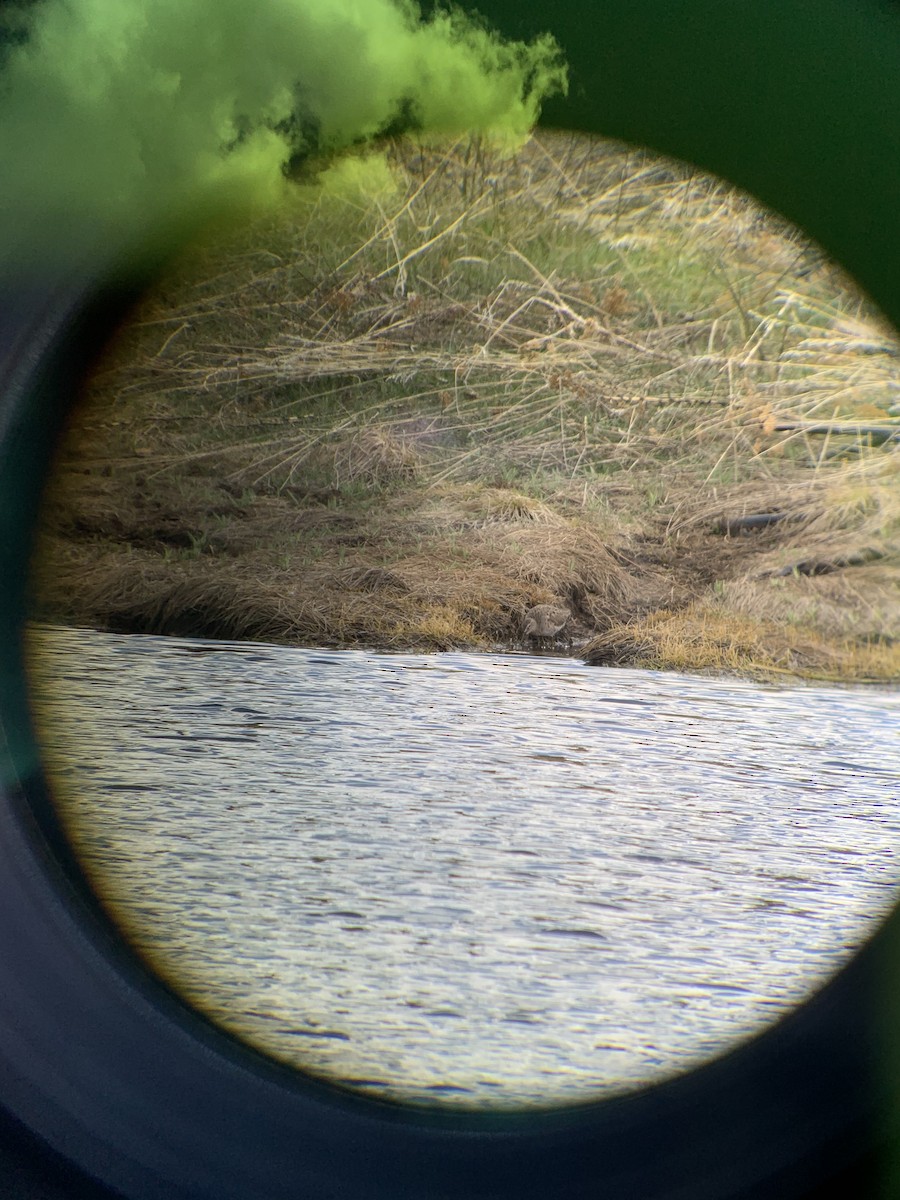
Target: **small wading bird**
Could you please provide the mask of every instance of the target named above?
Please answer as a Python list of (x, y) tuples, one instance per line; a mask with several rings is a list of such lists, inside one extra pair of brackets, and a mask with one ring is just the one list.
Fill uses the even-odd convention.
[[(525, 636), (531, 638), (536, 642), (543, 642), (547, 640), (556, 638), (565, 628), (571, 616), (569, 609), (560, 605), (543, 604), (533, 607), (526, 612), (524, 630)], [(571, 644), (571, 637), (567, 637), (569, 644)]]

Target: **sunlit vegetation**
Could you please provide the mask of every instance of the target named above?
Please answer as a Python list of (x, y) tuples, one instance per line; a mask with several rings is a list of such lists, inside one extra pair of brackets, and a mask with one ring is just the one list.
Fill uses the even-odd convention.
[(576, 637), (593, 661), (850, 678), (900, 678), (900, 344), (850, 282), (797, 232), (741, 194), (695, 171), (619, 145), (545, 132), (508, 159), (478, 140), (439, 147), (397, 141), (377, 154), (320, 165), (281, 212), (238, 232), (211, 234), (158, 282), (111, 346), (60, 457), (35, 570), (35, 611), (45, 617), (113, 628), (314, 644), (427, 648), (519, 646), (527, 606), (561, 600), (571, 608)]

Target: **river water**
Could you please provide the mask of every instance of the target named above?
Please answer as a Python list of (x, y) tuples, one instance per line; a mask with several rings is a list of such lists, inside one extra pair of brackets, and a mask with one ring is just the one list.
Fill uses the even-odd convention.
[(454, 653), (424, 655), (302, 649), (35, 627), (30, 633), (32, 684), (45, 755), (67, 832), (96, 890), (134, 946), (183, 997), (235, 1034), (281, 1060), (354, 1087), (408, 1102), (504, 1107), (592, 1098), (686, 1070), (788, 1011), (843, 963), (895, 901), (900, 870), (900, 690), (757, 684), (637, 670), (595, 668), (569, 657)]

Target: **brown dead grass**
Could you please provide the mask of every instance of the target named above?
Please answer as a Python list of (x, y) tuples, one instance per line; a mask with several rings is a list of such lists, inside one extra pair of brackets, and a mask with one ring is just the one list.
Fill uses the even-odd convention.
[(484, 644), (471, 623), (465, 620), (452, 606), (436, 605), (413, 619), (401, 620), (392, 631), (392, 644), (400, 647), (433, 650), (448, 650), (461, 647), (475, 647)]
[[(33, 577), (34, 615), (115, 629), (292, 643), (428, 648), (522, 646), (523, 612), (537, 603), (564, 602), (573, 613), (572, 632), (593, 661), (866, 678), (900, 678), (892, 639), (900, 625), (900, 449), (776, 428), (786, 420), (863, 419), (890, 423), (897, 386), (897, 345), (837, 272), (821, 264), (809, 271), (809, 246), (738, 194), (694, 172), (609, 144), (542, 134), (511, 162), (463, 147), (386, 147), (399, 190), (379, 203), (299, 192), (296, 210), (186, 256), (115, 339), (62, 453), (47, 503)], [(744, 534), (723, 535), (723, 521), (759, 513), (784, 513), (779, 523)]]
[(900, 643), (871, 642), (857, 638), (826, 638), (812, 629), (738, 613), (729, 605), (702, 600), (678, 612), (661, 610), (634, 624), (617, 626), (590, 642), (582, 652), (587, 663), (635, 665), (658, 669), (725, 672), (761, 677), (791, 675), (804, 678), (840, 682), (883, 682), (900, 680)]

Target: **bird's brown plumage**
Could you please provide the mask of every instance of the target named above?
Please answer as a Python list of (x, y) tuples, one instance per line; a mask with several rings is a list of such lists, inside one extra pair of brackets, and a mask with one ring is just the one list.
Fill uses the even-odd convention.
[(529, 637), (542, 638), (554, 637), (564, 629), (571, 615), (569, 609), (561, 605), (543, 604), (531, 608), (525, 615), (525, 635)]

